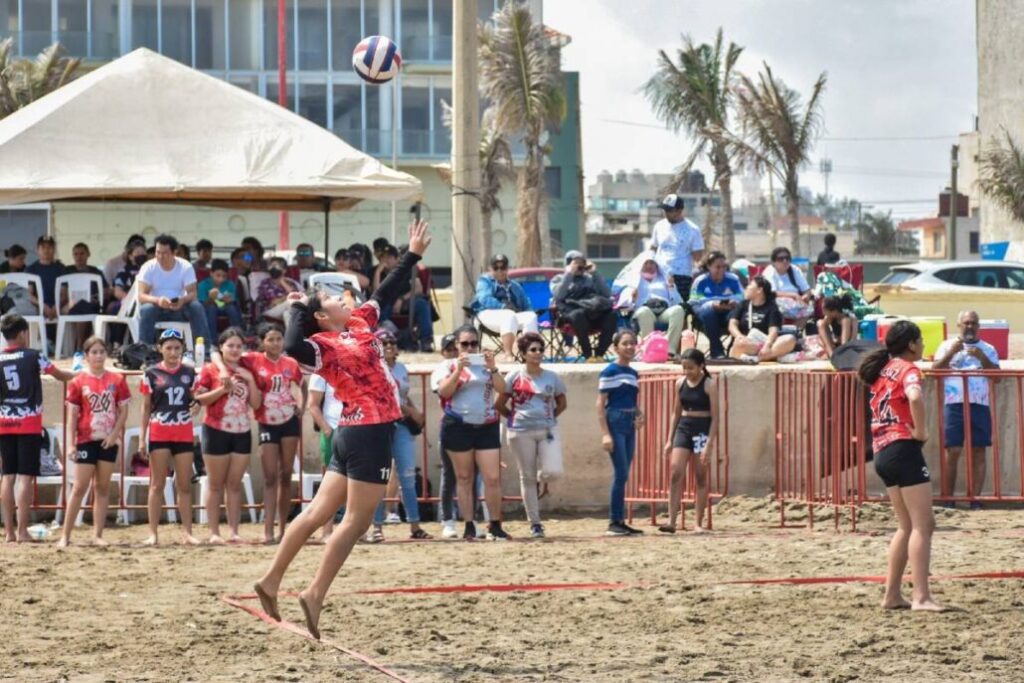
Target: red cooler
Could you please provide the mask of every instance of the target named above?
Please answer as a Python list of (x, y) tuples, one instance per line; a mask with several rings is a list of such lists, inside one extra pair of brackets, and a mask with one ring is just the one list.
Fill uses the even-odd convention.
[(980, 320), (979, 338), (993, 346), (997, 351), (999, 359), (1004, 360), (1008, 359), (1009, 355), (1009, 325), (1007, 320)]

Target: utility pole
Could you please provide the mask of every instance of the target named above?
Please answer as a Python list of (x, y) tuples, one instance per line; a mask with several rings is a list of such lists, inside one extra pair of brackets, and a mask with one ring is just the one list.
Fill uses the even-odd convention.
[(474, 291), (476, 277), (480, 271), (483, 255), (479, 254), (482, 237), (481, 207), (477, 193), (480, 187), (479, 132), (478, 39), (477, 30), (478, 0), (455, 0), (453, 16), (453, 81), (452, 214), (452, 273), (453, 311), (456, 325), (462, 322), (461, 306), (468, 302), (470, 293)]
[[(277, 0), (277, 45), (279, 90), (278, 104), (283, 107), (288, 108), (287, 93), (287, 43), (286, 39), (287, 31), (287, 23), (286, 0)], [(279, 235), (278, 248), (283, 251), (290, 247), (290, 226), (289, 213), (282, 210), (279, 214)], [(326, 259), (330, 257), (325, 253)]]
[(950, 216), (947, 240), (947, 257), (951, 260), (957, 259), (956, 240), (957, 219), (958, 211), (958, 168), (959, 164), (958, 157), (959, 145), (952, 145), (951, 154), (951, 185), (950, 208)]

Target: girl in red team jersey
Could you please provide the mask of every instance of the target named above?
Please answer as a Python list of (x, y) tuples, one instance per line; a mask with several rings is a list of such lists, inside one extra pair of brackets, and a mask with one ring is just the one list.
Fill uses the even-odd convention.
[[(865, 355), (858, 370), (859, 379), (870, 388), (871, 425), (875, 468), (884, 483), (900, 524), (889, 545), (886, 589), (882, 607), (886, 609), (910, 608), (914, 610), (941, 611), (945, 609), (933, 600), (929, 586), (929, 574), (931, 539), (935, 524), (932, 508), (932, 494), (929, 472), (922, 453), (922, 446), (928, 440), (920, 370), (913, 364), (922, 358), (923, 340), (919, 328), (911, 321), (897, 321), (886, 333), (884, 348)], [(910, 603), (902, 597), (901, 584), (909, 556), (914, 592)]]
[(318, 622), (326, 592), (359, 538), (369, 527), (374, 511), (384, 494), (390, 473), (395, 422), (401, 418), (399, 389), (384, 359), (383, 347), (373, 333), (381, 310), (393, 304), (430, 242), (426, 223), (417, 220), (410, 228), (409, 249), (396, 268), (391, 270), (367, 303), (353, 309), (341, 296), (294, 295), (286, 316), (285, 349), (288, 354), (323, 377), (343, 405), (337, 428), (332, 431), (332, 457), (321, 485), (310, 506), (289, 525), (271, 566), (254, 587), (264, 609), (275, 621), (280, 619), (276, 597), (286, 569), (308, 538), (345, 504), (345, 517), (331, 535), (314, 579), (298, 598), (311, 636), (319, 638)]
[(252, 440), (250, 410), (260, 408), (262, 397), (252, 374), (240, 365), (245, 343), (243, 333), (237, 328), (230, 328), (222, 332), (218, 340), (219, 352), (227, 373), (224, 377), (215, 362), (206, 363), (200, 374), (195, 387), (197, 401), (206, 408), (203, 424), (203, 451), (207, 474), (207, 496), (204, 502), (210, 531), (209, 543), (220, 544), (225, 542), (220, 533), (220, 508), (225, 489), (227, 493), (226, 512), (231, 542), (240, 542), (239, 527), (241, 516), (242, 481), (249, 464)]
[(82, 348), (86, 358), (87, 370), (77, 375), (67, 386), (66, 399), (68, 410), (69, 442), (76, 445), (70, 456), (75, 463), (74, 484), (65, 515), (63, 533), (57, 547), (65, 547), (70, 544), (71, 534), (83, 500), (91, 484), (93, 489), (94, 544), (108, 545), (102, 538), (108, 509), (110, 480), (115, 467), (118, 449), (127, 417), (130, 392), (123, 375), (105, 370), (108, 349), (104, 340), (95, 336), (87, 339)]
[(200, 543), (192, 534), (192, 477), (194, 452), (193, 439), (192, 386), (195, 378), (194, 369), (181, 363), (184, 346), (183, 333), (177, 329), (166, 329), (160, 336), (157, 343), (163, 362), (147, 369), (140, 384), (140, 392), (143, 397), (139, 449), (144, 458), (148, 452), (150, 471), (150, 485), (148, 495), (148, 521), (151, 533), (144, 543), (149, 546), (158, 544), (158, 525), (165, 502), (163, 493), (169, 466), (173, 457), (174, 477), (178, 510), (181, 518), (183, 543), (193, 545)]

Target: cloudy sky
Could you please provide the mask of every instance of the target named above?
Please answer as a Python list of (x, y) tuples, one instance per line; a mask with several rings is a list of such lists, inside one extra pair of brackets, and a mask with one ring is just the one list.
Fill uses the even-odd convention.
[(675, 50), (684, 32), (699, 42), (711, 42), (719, 25), (727, 38), (745, 48), (739, 70), (753, 75), (765, 60), (789, 86), (806, 93), (821, 70), (828, 73), (828, 85), (823, 99), (826, 129), (813, 154), (814, 164), (801, 176), (801, 184), (823, 193), (824, 177), (817, 171), (819, 158), (828, 157), (834, 163), (828, 191), (833, 195), (854, 197), (901, 217), (935, 215), (935, 195), (948, 184), (950, 148), (958, 132), (972, 130), (976, 107), (975, 2), (966, 0), (544, 0), (544, 22), (573, 37), (563, 54), (564, 68), (581, 73), (582, 136), (586, 185), (601, 171), (639, 168), (647, 172), (668, 172), (682, 163), (690, 148), (690, 142), (663, 129), (638, 90), (654, 69), (658, 49)]

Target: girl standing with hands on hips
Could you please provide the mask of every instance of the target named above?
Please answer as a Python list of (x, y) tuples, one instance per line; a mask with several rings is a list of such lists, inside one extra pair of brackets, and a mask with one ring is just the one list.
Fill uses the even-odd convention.
[[(935, 524), (932, 508), (932, 494), (929, 472), (921, 449), (928, 438), (920, 370), (914, 365), (923, 355), (923, 339), (919, 328), (911, 321), (896, 321), (885, 336), (885, 348), (871, 352), (864, 357), (858, 369), (859, 379), (870, 388), (871, 425), (875, 470), (884, 483), (900, 524), (889, 545), (886, 587), (882, 605), (884, 609), (910, 608), (914, 610), (943, 611), (944, 607), (934, 601), (929, 586), (931, 539)], [(912, 601), (908, 602), (903, 598), (901, 588), (904, 571), (909, 558), (913, 585)]]
[(613, 348), (617, 356), (616, 361), (609, 364), (600, 374), (597, 407), (599, 422), (602, 433), (602, 448), (610, 454), (614, 472), (610, 495), (610, 522), (606, 535), (613, 536), (641, 535), (644, 531), (628, 526), (625, 522), (625, 490), (636, 447), (636, 429), (644, 424), (644, 416), (638, 407), (639, 374), (629, 365), (636, 353), (637, 337), (632, 330), (622, 329), (613, 336)]
[(695, 504), (696, 524), (694, 531), (698, 533), (706, 532), (705, 520), (708, 492), (708, 455), (713, 449), (717, 431), (717, 391), (706, 368), (705, 356), (700, 350), (690, 348), (681, 354), (681, 364), (684, 374), (676, 383), (676, 400), (664, 450), (671, 459), (671, 478), (669, 498), (669, 522), (658, 529), (663, 533), (676, 533), (675, 521), (680, 507), (681, 488), (689, 463), (693, 462), (696, 482), (696, 500)]

